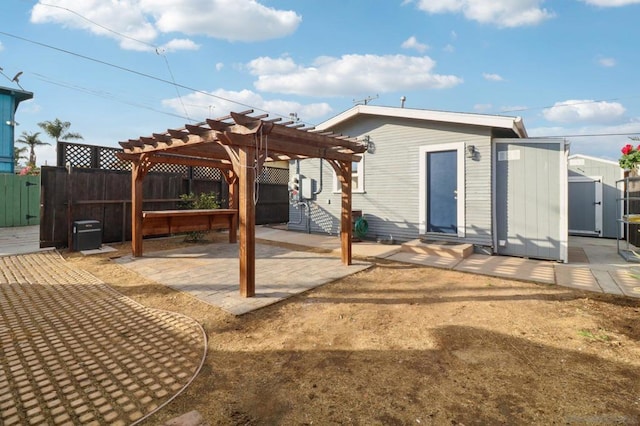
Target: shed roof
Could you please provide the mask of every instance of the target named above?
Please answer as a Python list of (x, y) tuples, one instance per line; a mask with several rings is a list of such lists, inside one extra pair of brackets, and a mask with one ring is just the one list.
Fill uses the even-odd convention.
[(366, 115), (402, 118), (470, 125), (510, 130), (519, 138), (524, 138), (528, 137), (521, 117), (452, 112), (422, 109), (416, 109), (396, 107), (391, 107), (367, 105), (357, 105), (343, 112), (317, 126), (317, 129), (322, 130), (330, 129), (337, 125), (345, 122), (359, 115)]
[(597, 162), (599, 162), (620, 167), (618, 161), (600, 158), (582, 154), (573, 154), (568, 157), (569, 160), (576, 159), (585, 159)]

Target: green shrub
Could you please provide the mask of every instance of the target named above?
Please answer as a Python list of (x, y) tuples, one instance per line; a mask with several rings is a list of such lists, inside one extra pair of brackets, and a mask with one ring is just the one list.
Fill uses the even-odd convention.
[[(217, 194), (213, 192), (207, 193), (202, 193), (196, 196), (192, 191), (191, 193), (179, 195), (180, 200), (177, 204), (179, 209), (216, 209), (220, 208), (220, 203)], [(185, 238), (185, 241), (192, 242), (199, 242), (203, 240), (208, 231), (193, 231), (188, 233)]]

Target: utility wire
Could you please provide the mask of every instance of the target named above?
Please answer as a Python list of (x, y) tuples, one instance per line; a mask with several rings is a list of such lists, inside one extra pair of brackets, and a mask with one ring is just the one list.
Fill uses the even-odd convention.
[[(20, 36), (2, 31), (0, 31), (0, 34), (9, 37), (36, 45), (50, 49), (93, 62), (143, 77), (184, 89), (198, 93), (247, 108), (267, 113), (271, 113), (268, 111), (257, 107), (220, 96), (198, 89), (187, 86), (179, 83), (175, 83), (165, 79), (108, 62), (81, 54), (33, 40)], [(274, 113), (271, 115), (276, 115), (283, 118), (287, 118), (283, 115)]]
[(44, 82), (50, 84), (81, 92), (89, 94), (106, 99), (137, 107), (173, 117), (176, 117), (185, 120), (190, 120), (189, 118), (178, 114), (164, 111), (156, 109), (151, 106), (143, 104), (138, 102), (130, 101), (120, 97), (120, 98), (114, 94), (107, 92), (92, 89), (68, 83), (57, 81), (38, 73), (34, 73), (34, 76)]
[(61, 6), (44, 3), (40, 3), (41, 5), (49, 7), (61, 9), (73, 14), (90, 23), (91, 24), (103, 29), (119, 37), (134, 41), (141, 44), (148, 46), (154, 49), (157, 55), (162, 56), (164, 60), (173, 84), (175, 88), (176, 93), (184, 111), (185, 115), (189, 121), (192, 121), (185, 106), (181, 95), (176, 84), (175, 78), (167, 57), (164, 51), (161, 47), (152, 44), (132, 37), (116, 31), (90, 19), (71, 9)]

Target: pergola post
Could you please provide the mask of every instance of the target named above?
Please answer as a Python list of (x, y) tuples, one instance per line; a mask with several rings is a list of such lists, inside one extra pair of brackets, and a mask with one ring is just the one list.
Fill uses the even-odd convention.
[(341, 258), (343, 264), (348, 265), (352, 264), (352, 162), (340, 162), (340, 168), (341, 172), (339, 175), (341, 186)]
[(340, 225), (341, 255), (342, 264), (348, 265), (352, 265), (352, 163), (347, 161), (342, 161), (328, 160), (327, 162), (332, 166), (337, 176), (341, 186), (341, 204)]
[[(228, 206), (230, 209), (239, 210), (239, 188), (238, 177), (236, 173), (232, 170), (221, 170), (226, 181), (228, 186)], [(238, 224), (238, 216), (235, 216), (232, 221), (231, 229), (229, 230), (230, 234), (230, 242), (233, 243), (237, 242)]]
[(238, 150), (239, 168), (238, 172), (239, 188), (239, 248), (240, 280), (240, 295), (243, 297), (255, 297), (255, 220), (254, 187), (256, 175), (255, 170), (255, 148), (248, 146), (241, 146)]
[(142, 223), (143, 219), (142, 215), (143, 199), (143, 180), (146, 173), (144, 169), (143, 161), (132, 161), (132, 175), (131, 188), (132, 200), (131, 209), (132, 243), (132, 253), (134, 257), (140, 257), (143, 253), (143, 248), (142, 243), (143, 239), (142, 230)]

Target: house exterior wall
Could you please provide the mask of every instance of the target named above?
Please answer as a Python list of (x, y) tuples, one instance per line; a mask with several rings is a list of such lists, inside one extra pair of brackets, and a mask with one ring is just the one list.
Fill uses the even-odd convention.
[(14, 140), (14, 126), (5, 124), (8, 122), (11, 123), (14, 119), (15, 103), (14, 98), (8, 94), (0, 93), (0, 173), (14, 173), (14, 160), (13, 156)]
[(618, 227), (618, 209), (621, 202), (622, 194), (622, 186), (616, 189), (616, 181), (624, 178), (624, 172), (616, 162), (582, 155), (573, 155), (569, 157), (568, 168), (568, 177), (579, 177), (584, 176), (589, 177), (598, 176), (602, 177), (602, 236), (606, 238), (616, 238), (618, 235), (616, 227)]
[[(464, 241), (487, 246), (492, 244), (492, 223), (491, 132), (490, 128), (388, 117), (382, 118), (364, 115), (353, 119), (331, 129), (333, 132), (361, 138), (367, 135), (375, 146), (375, 152), (363, 154), (364, 188), (353, 193), (353, 210), (361, 210), (370, 227), (366, 239), (386, 239), (391, 237), (397, 241), (407, 241), (419, 237), (420, 217), (419, 171), (420, 167), (420, 148), (429, 145), (456, 144), (475, 145), (477, 152), (475, 159), (465, 158), (465, 218)], [(309, 202), (310, 218), (306, 207), (290, 205), (289, 229), (325, 233), (336, 235), (339, 231), (339, 217), (341, 206), (340, 193), (333, 190), (335, 175), (330, 165), (324, 161), (322, 192)], [(315, 190), (319, 189), (320, 159), (300, 161), (300, 175), (316, 180)], [(297, 173), (297, 163), (290, 162), (290, 175)], [(450, 237), (459, 242), (460, 238)]]

